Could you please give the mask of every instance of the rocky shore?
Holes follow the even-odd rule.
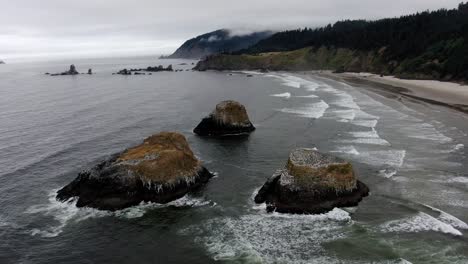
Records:
[[[159,72],[166,71],[170,72],[174,71],[172,65],[168,65],[167,67],[164,67],[161,65],[157,66],[149,66],[146,68],[141,68],[123,69],[113,74],[128,75],[132,75],[133,72],[135,76],[140,74],[142,75],[145,74],[141,72]]]
[[[162,132],[145,139],[143,143],[113,156],[107,160],[100,163],[91,169],[81,172],[75,180],[58,191],[56,198],[61,201],[66,201],[72,198],[77,197],[77,207],[91,207],[103,210],[117,210],[136,205],[143,202],[167,203],[182,197],[189,192],[207,183],[213,175],[208,171],[194,155],[183,135],[173,132]]]
[[[229,100],[218,103],[212,113],[208,116],[202,119],[202,120],[194,130],[195,133],[201,136],[212,136],[241,135],[245,135],[255,130],[255,128],[249,119],[246,109],[243,105],[235,101]]]
[[[255,203],[267,203],[267,211],[272,212],[303,214],[315,214],[324,213],[329,211],[336,207],[346,207],[357,206],[362,199],[368,195],[369,191],[368,187],[356,178],[352,165],[348,162],[333,156],[321,153],[313,149],[300,148],[292,151],[285,167],[277,171],[263,186],[258,192],[255,197]]]

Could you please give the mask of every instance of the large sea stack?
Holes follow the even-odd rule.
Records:
[[[194,155],[183,135],[173,132],[162,132],[145,139],[143,143],[135,147],[126,150],[97,165],[89,170],[81,172],[75,180],[57,192],[57,200],[66,201],[74,197],[78,198],[76,206],[81,207],[91,207],[104,210],[117,210],[136,205],[143,201],[147,202],[166,203],[182,197],[189,192],[205,184],[213,176]]]
[[[199,125],[194,129],[194,133],[203,136],[215,136],[238,135],[245,135],[255,130],[255,128],[249,119],[246,109],[243,105],[235,101],[229,100],[227,101],[223,101],[217,104],[215,110],[208,116],[202,119]]]
[[[369,191],[368,187],[363,183],[356,179],[352,165],[348,162],[333,156],[321,153],[313,149],[300,148],[292,151],[285,167],[279,170],[264,184],[255,197],[255,203],[266,203],[268,212],[274,211],[282,213],[309,214],[315,214],[324,213],[329,211],[336,207],[349,207],[358,205],[362,198],[368,195]]]

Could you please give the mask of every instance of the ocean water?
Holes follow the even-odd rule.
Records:
[[[467,116],[452,110],[348,85],[312,74],[275,72],[248,77],[242,72],[164,72],[141,76],[112,75],[117,69],[173,64],[176,69],[191,69],[193,61],[171,60],[158,61],[151,58],[73,60],[80,72],[92,67],[95,75],[49,77],[42,73],[65,71],[71,62],[58,62],[0,65],[0,263],[392,263],[468,263],[468,165],[466,153],[468,127]],[[75,207],[73,201],[62,203],[55,201],[55,191],[74,179],[79,171],[90,167],[114,153],[136,144],[151,134],[168,130],[181,132],[187,137],[194,152],[216,176],[202,190],[165,205],[148,203],[113,213]],[[314,147],[352,161],[360,179],[370,187],[372,193],[358,207],[336,209],[323,215],[287,215],[266,213],[264,205],[255,205],[252,198],[264,181],[285,164],[289,151],[296,147]],[[212,110],[217,102],[226,99],[238,100],[245,105],[257,130],[247,139],[212,139],[196,137],[191,131],[200,120]]]

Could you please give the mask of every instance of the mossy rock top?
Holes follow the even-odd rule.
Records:
[[[249,116],[248,115],[246,109],[243,105],[236,101],[230,100],[226,100],[228,101],[223,101],[217,104],[215,110],[210,115],[217,121],[223,124],[236,125],[241,125],[250,124]]]
[[[282,185],[290,186],[292,188],[314,190],[333,189],[338,192],[351,190],[355,188],[357,182],[352,165],[348,162],[344,160],[334,156],[322,153],[314,149],[300,148],[292,151],[290,155],[284,170],[282,171],[280,181]]]
[[[174,183],[180,180],[187,180],[197,174],[201,167],[201,163],[194,155],[186,139],[182,134],[174,132],[162,132],[151,136],[144,140],[142,144],[126,150],[120,155],[116,161],[118,165],[126,167],[131,172],[137,176],[141,177],[144,181],[153,183],[164,184],[169,184]]]

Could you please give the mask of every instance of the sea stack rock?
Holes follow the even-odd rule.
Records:
[[[76,70],[76,69],[75,65],[71,64],[73,65],[70,65],[70,68],[68,72],[65,73],[68,73],[70,75],[75,75],[80,73]]]
[[[117,210],[136,205],[143,201],[147,202],[166,203],[182,197],[190,191],[202,186],[213,176],[194,155],[183,135],[173,132],[162,132],[145,139],[143,143],[135,147],[126,150],[97,165],[89,170],[81,172],[75,180],[57,192],[56,198],[60,201],[65,201],[77,196],[77,207],[91,207],[103,210]]]
[[[93,73],[91,68],[89,69],[88,70],[87,74],[92,75]]]
[[[248,134],[256,129],[250,121],[246,110],[244,106],[238,102],[230,100],[228,101],[223,101],[216,105],[215,110],[208,116],[202,119],[199,125],[194,130],[195,133],[201,136],[213,136],[236,135]]]
[[[333,156],[321,153],[313,149],[300,148],[293,150],[290,154],[285,168],[279,170],[264,184],[255,197],[255,203],[266,203],[268,212],[274,211],[282,213],[309,214],[318,214],[327,212],[336,207],[348,207],[357,206],[363,197],[367,196],[369,192],[368,187],[356,178],[352,165],[348,162]]]

